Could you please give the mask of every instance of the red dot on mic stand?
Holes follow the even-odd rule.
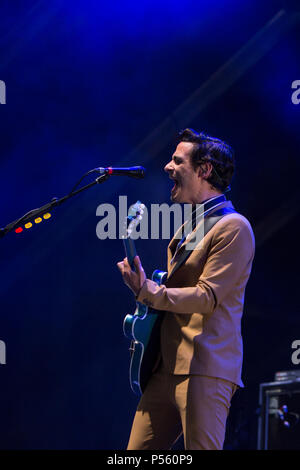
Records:
[[[113,169],[110,167],[108,167],[108,173],[109,175],[113,174]]]

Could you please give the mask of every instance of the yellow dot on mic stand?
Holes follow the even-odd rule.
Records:
[[[28,229],[32,227],[32,223],[30,222],[26,224],[25,223],[25,228]]]
[[[33,221],[37,224],[41,222],[42,222],[42,218],[39,217],[37,218]]]
[[[51,214],[49,213],[45,213],[43,216],[44,219],[49,219],[51,216]]]

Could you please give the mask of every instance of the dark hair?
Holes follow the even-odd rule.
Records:
[[[179,133],[179,142],[190,142],[195,144],[191,157],[191,162],[194,168],[195,169],[204,162],[211,162],[213,169],[211,175],[206,179],[210,184],[223,192],[227,189],[230,189],[230,185],[234,173],[235,165],[234,151],[227,143],[217,138],[211,137],[203,133],[199,133],[192,129],[187,128]]]

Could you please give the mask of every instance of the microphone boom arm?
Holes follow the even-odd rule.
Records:
[[[67,195],[59,199],[55,197],[48,203],[41,207],[30,211],[20,218],[12,222],[5,227],[0,229],[0,238],[2,238],[8,233],[14,230],[20,226],[25,224],[46,213],[65,202],[70,198],[91,187],[97,184],[102,183],[107,180],[110,176],[109,174],[105,173],[96,178],[94,181],[86,185],[75,191],[72,191]]]

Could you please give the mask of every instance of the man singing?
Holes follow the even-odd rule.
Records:
[[[160,334],[160,362],[148,383],[137,408],[128,445],[128,450],[153,450],[170,449],[183,431],[185,450],[222,449],[225,437],[226,423],[232,397],[238,387],[244,387],[241,378],[243,351],[241,328],[245,289],[251,270],[254,253],[254,235],[248,220],[236,211],[230,201],[226,200],[224,193],[229,187],[234,171],[234,158],[232,148],[221,140],[187,128],[179,134],[179,142],[170,162],[164,168],[174,183],[171,193],[172,202],[193,204],[196,213],[201,207],[204,217],[200,223],[204,229],[204,236],[195,249],[187,251],[189,237],[197,230],[197,226],[181,239],[174,237],[168,245],[168,277],[165,285],[158,286],[155,282],[147,279],[138,255],[134,260],[135,272],[130,267],[127,258],[117,264],[125,283],[134,293],[138,301],[160,311],[163,315]]]

